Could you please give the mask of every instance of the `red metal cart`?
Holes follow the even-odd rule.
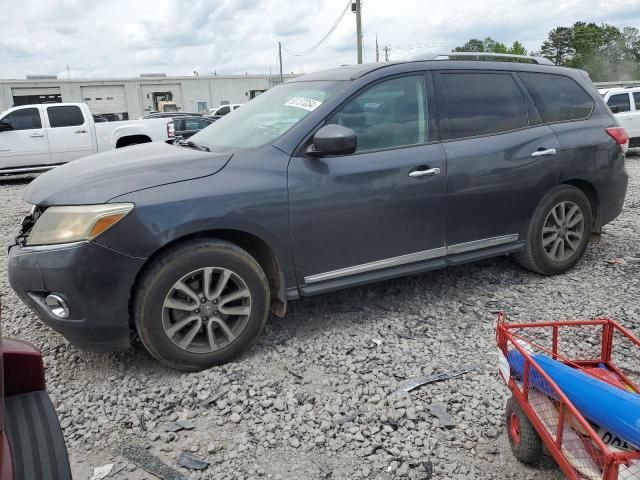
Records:
[[[544,444],[568,479],[611,480],[622,480],[640,479],[640,453],[610,432],[606,432],[586,420],[552,380],[535,361],[533,354],[544,354],[616,386],[640,394],[640,340],[613,320],[607,319],[528,323],[508,323],[503,313],[498,316],[496,335],[500,353],[500,374],[511,390],[512,396],[507,403],[506,416],[507,433],[513,453],[522,462],[532,464],[538,461]],[[517,350],[525,360],[522,378],[518,378],[509,367],[507,356],[511,350]],[[542,381],[546,385],[535,385]],[[530,374],[535,369],[536,375]]]

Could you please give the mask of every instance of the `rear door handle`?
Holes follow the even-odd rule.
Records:
[[[535,151],[531,154],[532,157],[549,156],[558,154],[555,148],[550,148],[552,149],[543,149]]]
[[[32,133],[30,136],[30,137],[35,138],[40,138],[44,137],[44,134],[40,133],[39,133],[35,132],[37,133]]]
[[[431,169],[419,170],[414,170],[410,172],[408,176],[412,178],[418,178],[428,176],[434,176],[440,174],[440,168],[429,168]]]
[[[76,134],[83,134],[87,133],[87,131],[82,129],[75,131]]]

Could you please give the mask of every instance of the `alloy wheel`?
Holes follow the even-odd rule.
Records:
[[[251,311],[251,294],[244,280],[236,273],[228,269],[215,267],[205,267],[190,272],[175,283],[165,297],[162,308],[162,323],[166,336],[179,348],[192,353],[208,353],[216,351],[232,343],[246,327]]]
[[[584,234],[584,216],[582,211],[579,206],[572,202],[568,201],[564,201],[555,205],[548,214],[542,230],[542,246],[547,256],[554,262],[562,262],[567,260],[573,256],[578,250],[582,242]]]

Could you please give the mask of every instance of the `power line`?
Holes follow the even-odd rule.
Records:
[[[288,49],[283,46],[282,49],[287,53],[294,56],[304,56],[309,54],[316,50],[333,32],[337,27],[346,14],[350,7],[352,0],[348,0],[342,12],[338,18],[326,34],[313,46],[305,51],[299,52],[292,51]]]

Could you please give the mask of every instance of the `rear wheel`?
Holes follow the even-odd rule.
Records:
[[[524,251],[516,253],[515,257],[519,264],[528,269],[546,275],[553,275],[562,273],[572,268],[580,260],[587,248],[592,234],[593,221],[591,205],[588,199],[582,191],[572,185],[561,185],[547,194],[540,203],[533,216],[528,229]]]
[[[257,261],[245,251],[231,243],[215,240],[196,240],[181,245],[168,251],[156,260],[142,278],[134,303],[134,315],[137,331],[144,345],[155,358],[173,368],[190,371],[198,370],[229,361],[253,344],[265,325],[270,301],[268,283],[265,275]]]
[[[514,455],[519,461],[530,465],[538,462],[542,453],[542,440],[518,404],[514,397],[511,397],[507,403],[505,415],[506,417],[507,433],[512,451]]]

